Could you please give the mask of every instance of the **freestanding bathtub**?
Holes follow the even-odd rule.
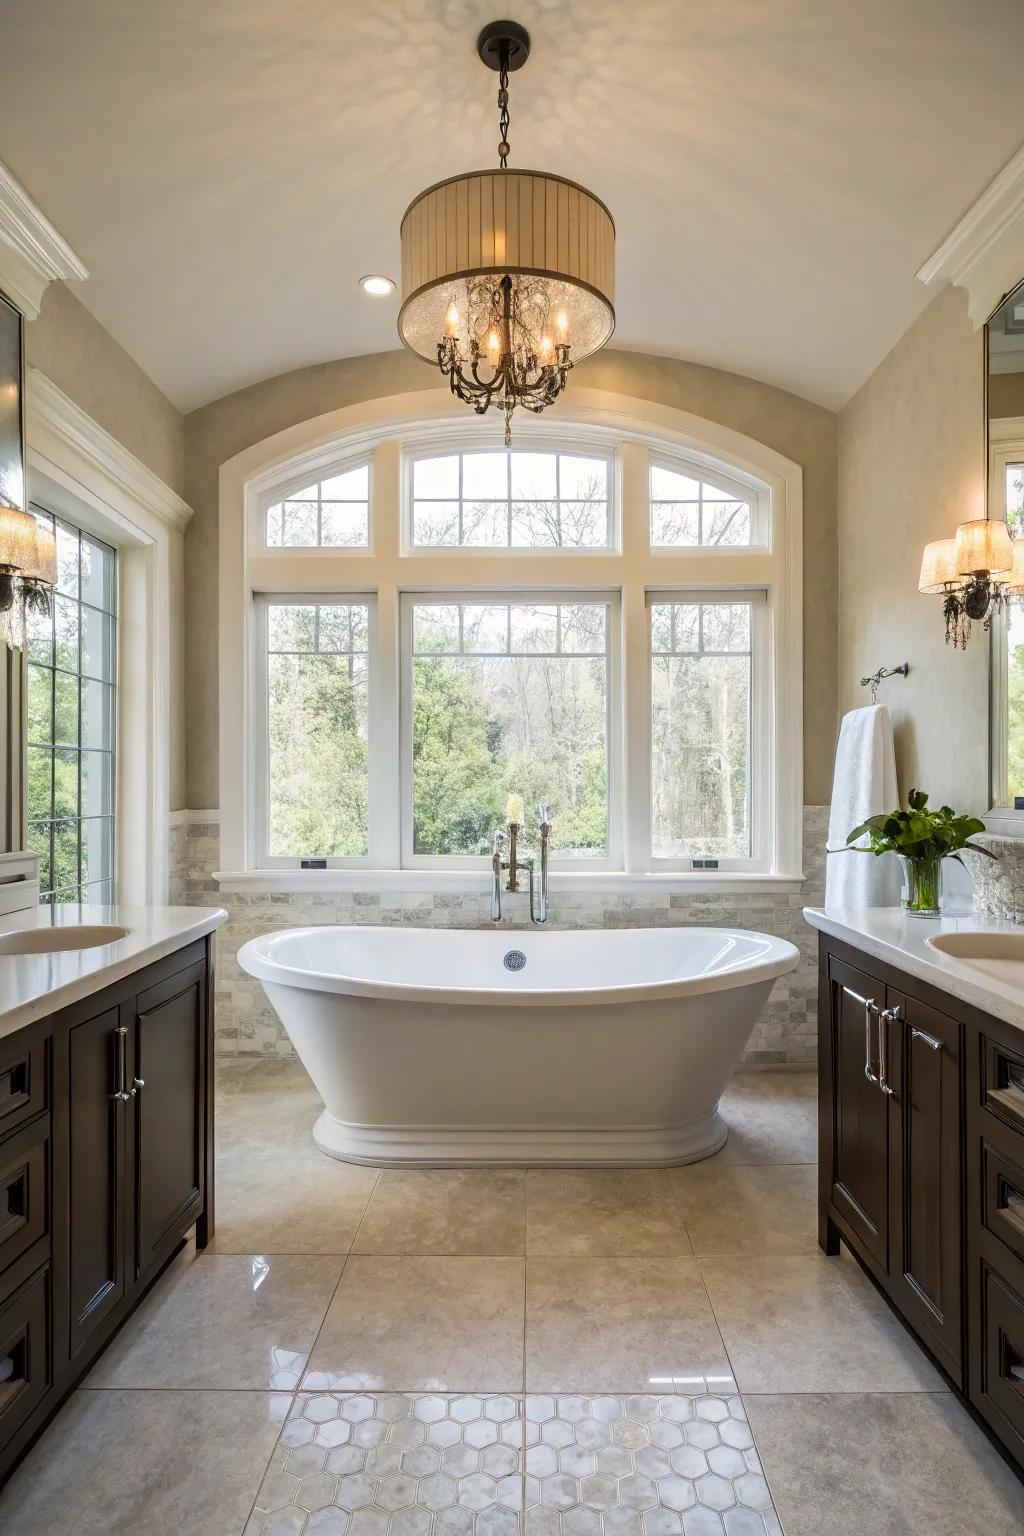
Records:
[[[261,983],[326,1105],[313,1130],[323,1152],[351,1161],[396,1165],[539,1164],[648,1165],[686,1163],[712,1154],[728,1137],[718,1100],[777,978],[796,967],[799,955],[792,943],[764,934],[706,927],[545,932],[332,926],[287,930],[250,940],[238,951],[238,964]]]

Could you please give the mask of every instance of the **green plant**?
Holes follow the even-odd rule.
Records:
[[[892,851],[912,860],[927,860],[958,856],[959,851],[965,848],[989,858],[996,858],[989,850],[969,841],[972,836],[985,830],[983,821],[976,817],[955,814],[949,806],[943,806],[937,811],[927,810],[928,794],[912,788],[909,795],[909,810],[900,809],[871,817],[851,831],[847,838],[847,847],[853,851],[871,853],[878,856]],[[868,846],[857,848],[852,846],[867,833]]]

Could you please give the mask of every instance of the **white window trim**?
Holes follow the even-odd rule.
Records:
[[[172,741],[183,751],[184,530],[192,514],[186,503],[35,368],[28,371],[26,434],[30,498],[117,548],[119,566],[115,818],[116,902],[121,905],[165,904],[168,893],[170,769]]]
[[[1008,689],[1007,614],[1001,606],[993,616],[990,631],[990,810],[985,818],[989,830],[1024,837],[1024,810],[1017,810],[1009,802],[1008,777]],[[989,421],[988,517],[1002,520],[1006,518],[1005,471],[1009,463],[1024,462],[1024,417],[1008,417]]]
[[[377,588],[380,685],[370,723],[383,794],[397,802],[401,795],[400,706],[398,673],[400,591],[445,592],[453,586],[452,550],[401,553],[402,452],[499,444],[500,424],[467,420],[464,406],[443,389],[431,389],[341,408],[255,443],[220,467],[220,739],[222,884],[249,888],[399,890],[486,887],[487,871],[402,868],[399,841],[377,832],[373,868],[318,871],[262,870],[255,866],[251,837],[252,753],[247,750],[252,668],[250,622],[253,591],[294,592]],[[775,755],[772,873],[707,874],[682,870],[655,873],[632,815],[620,870],[556,873],[552,890],[798,890],[802,872],[802,471],[799,465],[745,435],[671,407],[595,389],[575,387],[534,437],[527,422],[517,429],[531,444],[546,438],[607,449],[611,435],[620,443],[624,549],[587,552],[587,586],[621,591],[625,644],[622,779],[626,801],[648,778],[646,717],[649,706],[647,648],[635,642],[647,622],[647,591],[655,585],[666,589],[718,586],[771,589],[773,647],[777,671],[772,699]],[[648,510],[648,453],[652,450],[682,455],[715,475],[727,470],[767,482],[774,506],[771,549],[651,550]],[[372,583],[351,573],[353,551],[317,550],[316,570],[302,550],[247,555],[247,532],[264,496],[284,481],[311,480],[322,471],[373,449],[372,512],[377,569]],[[514,582],[496,582],[493,552],[459,551],[458,587],[553,592],[582,585],[578,552],[516,551]]]
[[[686,456],[652,450],[650,454],[650,466],[714,483],[733,492],[737,500],[749,503],[751,510],[751,543],[746,546],[727,546],[715,544],[697,545],[664,545],[651,543],[658,551],[684,549],[693,556],[720,553],[726,550],[737,552],[770,550],[772,546],[772,526],[771,489],[755,476],[740,476],[732,466],[722,466],[718,472],[713,474],[708,464]],[[657,498],[662,503],[667,498]]]

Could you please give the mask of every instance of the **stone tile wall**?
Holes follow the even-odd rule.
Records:
[[[216,1003],[218,1053],[290,1054],[293,1048],[258,984],[242,972],[236,961],[237,951],[248,939],[272,930],[305,925],[354,923],[477,928],[490,926],[489,897],[484,893],[430,892],[254,892],[219,888],[211,875],[219,866],[219,829],[215,822],[194,821],[171,828],[171,902],[180,904],[224,906],[231,915],[218,934]],[[791,940],[801,950],[801,966],[777,982],[744,1056],[746,1064],[808,1064],[816,1061],[817,935],[803,922],[802,907],[823,903],[828,807],[804,807],[805,883],[801,894],[608,894],[557,895],[552,902],[551,928],[712,925],[762,930]],[[509,929],[530,926],[524,900],[502,922]]]

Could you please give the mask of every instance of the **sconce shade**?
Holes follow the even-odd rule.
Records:
[[[997,579],[1003,593],[1008,596],[1017,596],[1024,595],[1024,538],[1012,539],[1012,546],[1013,566],[1009,572],[1001,574]]]
[[[957,566],[957,541],[955,537],[931,542],[925,546],[919,580],[919,591],[928,594],[941,594],[950,586],[960,586],[961,576]]]
[[[1014,560],[1011,540],[1006,523],[999,519],[976,519],[960,524],[955,535],[958,575],[969,577],[982,573],[995,574],[1012,571]]]
[[[52,587],[56,585],[58,572],[56,542],[52,529],[33,519],[35,523],[33,549],[22,572],[24,578],[42,583]]]
[[[10,506],[0,505],[0,566],[23,571],[35,553],[35,541],[36,519],[31,514]]]

